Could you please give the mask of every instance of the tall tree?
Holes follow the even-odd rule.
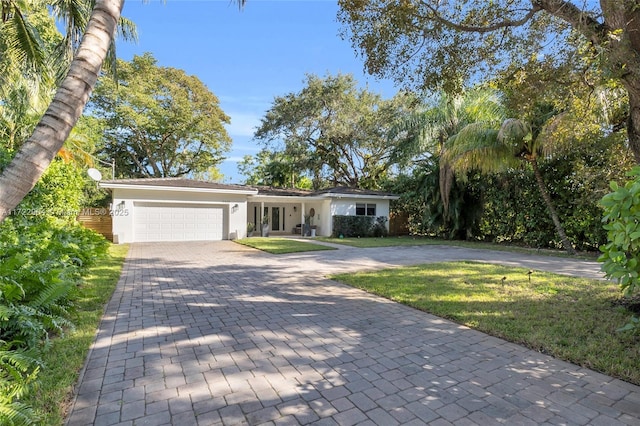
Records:
[[[558,0],[504,0],[480,2],[470,0],[451,2],[436,0],[389,2],[385,0],[340,0],[339,20],[346,26],[345,33],[365,58],[365,67],[370,73],[386,77],[391,76],[404,83],[427,88],[443,88],[447,91],[458,91],[471,79],[489,75],[513,62],[526,63],[533,56],[556,56],[562,61],[570,55],[585,54],[590,56],[592,66],[597,67],[606,75],[619,81],[628,93],[628,110],[627,130],[630,148],[640,164],[640,10],[637,0],[610,0],[598,2],[577,2]]]
[[[63,145],[71,130],[80,116],[98,77],[103,61],[106,56],[120,16],[123,0],[97,0],[80,44],[66,76],[59,87],[54,98],[30,137],[21,147],[12,161],[0,174],[0,220],[4,220],[34,186],[51,161]]]
[[[238,169],[240,173],[246,177],[245,184],[252,185],[260,185],[285,188],[289,188],[310,189],[312,185],[310,179],[302,173],[295,160],[286,155],[286,153],[282,152],[271,151],[267,149],[262,149],[254,156],[246,155],[238,164]]]
[[[394,121],[408,104],[409,95],[400,94],[390,100],[383,100],[380,96],[365,89],[359,89],[352,75],[340,75],[322,78],[312,75],[307,77],[304,88],[299,93],[292,93],[276,98],[272,106],[267,112],[255,134],[255,138],[273,150],[282,151],[302,170],[306,170],[313,178],[315,188],[327,184],[336,185],[377,188],[388,170],[391,147],[386,141],[387,126]]]
[[[118,61],[117,81],[107,75],[100,79],[90,102],[91,114],[102,119],[105,124],[105,138],[104,157],[116,160],[117,175],[123,177],[175,177],[194,173],[213,172],[212,168],[223,160],[222,154],[229,149],[230,139],[224,127],[224,123],[229,123],[229,117],[220,109],[218,98],[195,76],[189,76],[184,71],[168,67],[160,67],[149,52],[141,56],[134,56],[131,62]]]
[[[508,119],[504,121],[498,130],[491,126],[481,122],[469,124],[459,132],[448,140],[443,153],[442,161],[458,173],[474,169],[487,173],[499,171],[511,166],[515,166],[520,159],[531,166],[539,190],[565,250],[572,254],[576,253],[565,231],[540,171],[538,160],[541,154],[545,153],[549,155],[554,144],[544,144],[550,140],[545,133],[553,124],[554,119],[559,121],[562,117],[545,105],[541,105],[535,123],[530,123],[517,119]]]
[[[443,92],[432,98],[426,100],[425,104],[403,116],[392,126],[389,134],[390,142],[396,141],[392,153],[392,159],[403,167],[407,165],[419,167],[432,164],[434,157],[439,159],[443,154],[446,142],[456,135],[470,124],[479,122],[498,125],[505,117],[505,113],[498,95],[495,91],[483,89],[476,89],[457,95],[448,95]],[[438,166],[431,169],[438,171],[439,196],[443,205],[442,220],[446,225],[453,218],[449,210],[450,202],[449,198],[454,182],[454,175],[450,165],[445,162],[440,162]],[[461,212],[459,208],[454,212]]]
[[[112,44],[112,39],[117,26],[124,0],[95,0],[95,4],[83,35],[65,78],[62,81],[53,100],[31,136],[22,146],[10,164],[0,173],[0,221],[4,220],[33,187],[43,172],[61,147],[80,116],[96,82],[103,63]],[[237,0],[241,8],[244,4],[244,0]]]

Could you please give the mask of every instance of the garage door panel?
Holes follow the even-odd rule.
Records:
[[[162,204],[146,203],[134,203],[134,241],[174,241],[223,240],[224,219],[223,208],[207,205]]]

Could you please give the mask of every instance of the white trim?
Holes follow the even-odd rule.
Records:
[[[156,191],[169,191],[192,192],[217,193],[228,194],[243,194],[254,195],[258,193],[258,190],[254,189],[250,190],[230,189],[207,188],[195,187],[167,186],[144,185],[126,184],[100,183],[99,186],[103,188],[116,189],[151,190]]]
[[[326,198],[344,199],[342,198],[351,199],[367,199],[398,200],[401,196],[391,195],[385,195],[363,194],[349,194],[327,193],[322,195]]]
[[[248,200],[250,202],[270,202],[268,203],[277,202],[284,202],[288,203],[293,202],[319,201],[326,199],[325,197],[315,196],[297,196],[275,195],[260,194],[258,195],[251,195]]]

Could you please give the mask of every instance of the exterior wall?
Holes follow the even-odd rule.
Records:
[[[112,205],[113,215],[113,227],[114,241],[120,243],[134,242],[134,222],[135,212],[134,203],[138,202],[161,203],[194,204],[220,206],[224,207],[224,239],[244,238],[246,234],[247,212],[247,195],[204,192],[191,192],[175,190],[122,189],[116,187],[113,191],[113,201]]]
[[[333,199],[331,203],[331,218],[335,215],[348,215],[346,216],[356,215],[356,204],[361,203],[376,204],[376,217],[385,216],[388,220],[390,212],[390,205],[389,200],[380,199],[358,198],[345,198]],[[389,230],[389,223],[387,220],[386,226]],[[331,230],[330,235],[332,232],[332,218],[331,220]]]
[[[113,228],[114,242],[123,243],[135,241],[134,228],[136,210],[135,202],[189,205],[204,205],[223,208],[223,239],[238,239],[247,237],[247,222],[255,222],[254,207],[258,210],[258,222],[255,230],[259,233],[262,216],[262,207],[278,207],[284,210],[282,228],[277,233],[291,234],[296,224],[304,224],[304,217],[312,208],[316,211],[311,223],[317,227],[316,236],[329,236],[333,233],[332,224],[334,215],[356,215],[356,203],[376,203],[376,216],[389,217],[389,200],[365,197],[353,197],[325,198],[315,197],[308,199],[300,197],[291,200],[286,197],[260,198],[265,202],[255,201],[248,202],[249,194],[238,194],[165,189],[159,190],[138,188],[113,188]]]
[[[316,235],[321,236],[330,236],[331,232],[330,227],[330,215],[329,213],[330,201],[319,200],[317,201],[315,200],[311,202],[305,202],[305,214],[309,214],[310,210],[313,208],[315,212],[314,216],[311,220],[312,225],[316,226]]]

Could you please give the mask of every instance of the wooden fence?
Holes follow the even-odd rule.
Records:
[[[402,213],[391,212],[389,219],[389,235],[394,236],[409,235],[408,222],[408,214],[401,212]]]
[[[112,218],[109,213],[108,209],[92,208],[87,208],[82,210],[81,214],[76,218],[80,223],[87,228],[93,230],[102,235],[109,240],[113,242],[112,223]]]

